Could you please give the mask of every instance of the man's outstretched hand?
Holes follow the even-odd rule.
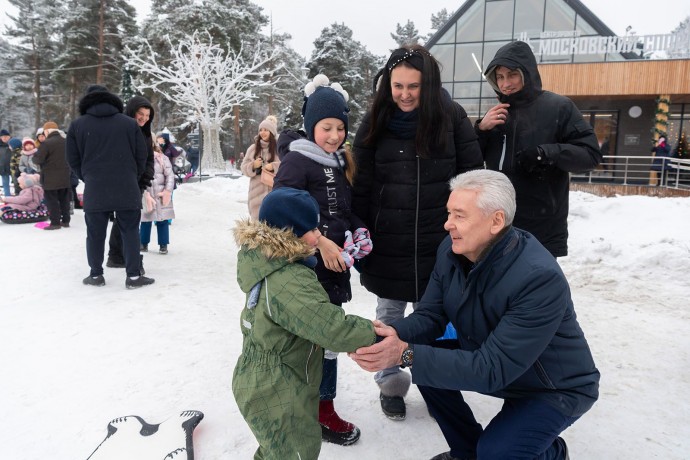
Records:
[[[358,348],[355,352],[347,354],[363,369],[372,372],[392,367],[401,364],[401,357],[404,350],[408,347],[407,343],[400,340],[395,329],[386,325],[378,320],[373,321],[376,335],[383,337],[382,340],[368,347]]]

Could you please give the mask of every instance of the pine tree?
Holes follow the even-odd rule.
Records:
[[[53,1],[41,0],[8,0],[17,10],[17,15],[9,16],[13,24],[6,29],[6,36],[14,38],[12,51],[14,67],[27,70],[24,72],[16,72],[13,76],[13,81],[16,91],[26,96],[18,99],[12,106],[15,110],[25,110],[34,116],[28,125],[39,126],[48,118],[60,121],[60,118],[54,116],[58,112],[48,109],[44,114],[44,95],[57,96],[50,86],[50,75],[44,71],[53,68],[56,44],[53,39],[62,7],[62,2],[58,0]],[[53,98],[52,103],[57,102]]]
[[[124,46],[138,35],[138,30],[135,20],[135,9],[125,0],[68,0],[67,12],[63,15],[62,32],[62,43],[57,60],[59,66],[70,70],[57,74],[55,79],[63,89],[69,101],[70,118],[75,118],[77,105],[87,84],[97,83],[108,87],[110,91],[117,94],[120,89],[124,59]]]
[[[447,23],[451,16],[445,7],[437,13],[431,15],[431,28],[433,31],[437,31]]]
[[[420,37],[419,32],[412,21],[408,20],[404,26],[401,26],[400,23],[397,23],[396,28],[396,34],[391,33],[391,36],[398,45],[398,47],[403,47],[407,45],[412,45],[419,44]]]

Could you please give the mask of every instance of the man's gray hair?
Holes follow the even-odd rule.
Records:
[[[494,212],[500,210],[504,211],[505,217],[505,225],[508,226],[512,224],[516,210],[516,197],[515,190],[512,184],[505,174],[491,170],[482,169],[478,170],[474,170],[463,173],[451,179],[449,183],[451,192],[459,190],[473,190],[478,192],[477,201],[477,206],[485,215],[489,215]]]

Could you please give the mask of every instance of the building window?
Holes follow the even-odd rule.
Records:
[[[484,8],[484,1],[477,1],[465,12],[457,23],[457,29],[456,42],[460,43],[471,42],[479,42],[483,40]]]
[[[481,72],[477,67],[472,56],[473,54],[479,63],[483,62],[482,55],[482,43],[471,43],[469,44],[460,44],[456,45],[454,81],[482,81]]]
[[[500,40],[511,39],[513,36],[513,16],[514,4],[513,0],[498,0],[496,1],[487,1],[486,6],[486,15],[484,39],[488,41],[493,40]]]
[[[538,38],[543,29],[544,17],[544,0],[515,0],[515,35],[516,37],[525,32],[529,38]]]

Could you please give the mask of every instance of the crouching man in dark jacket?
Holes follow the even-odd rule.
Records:
[[[376,333],[386,338],[380,342],[350,355],[364,370],[375,371],[395,365],[410,367],[412,376],[450,447],[450,451],[435,456],[432,460],[513,458],[518,453],[526,458],[555,459],[568,458],[566,444],[559,434],[590,409],[598,397],[599,372],[595,366],[588,344],[576,318],[568,283],[555,259],[532,235],[511,225],[516,211],[515,190],[505,174],[489,170],[475,170],[457,176],[450,181],[451,193],[447,204],[448,218],[444,228],[450,233],[439,247],[434,271],[417,309],[409,316],[387,325],[375,321]],[[484,428],[476,421],[470,408],[463,400],[462,391],[472,391],[504,399],[504,404],[498,415]],[[435,341],[443,334],[448,321],[457,329],[458,339]]]

